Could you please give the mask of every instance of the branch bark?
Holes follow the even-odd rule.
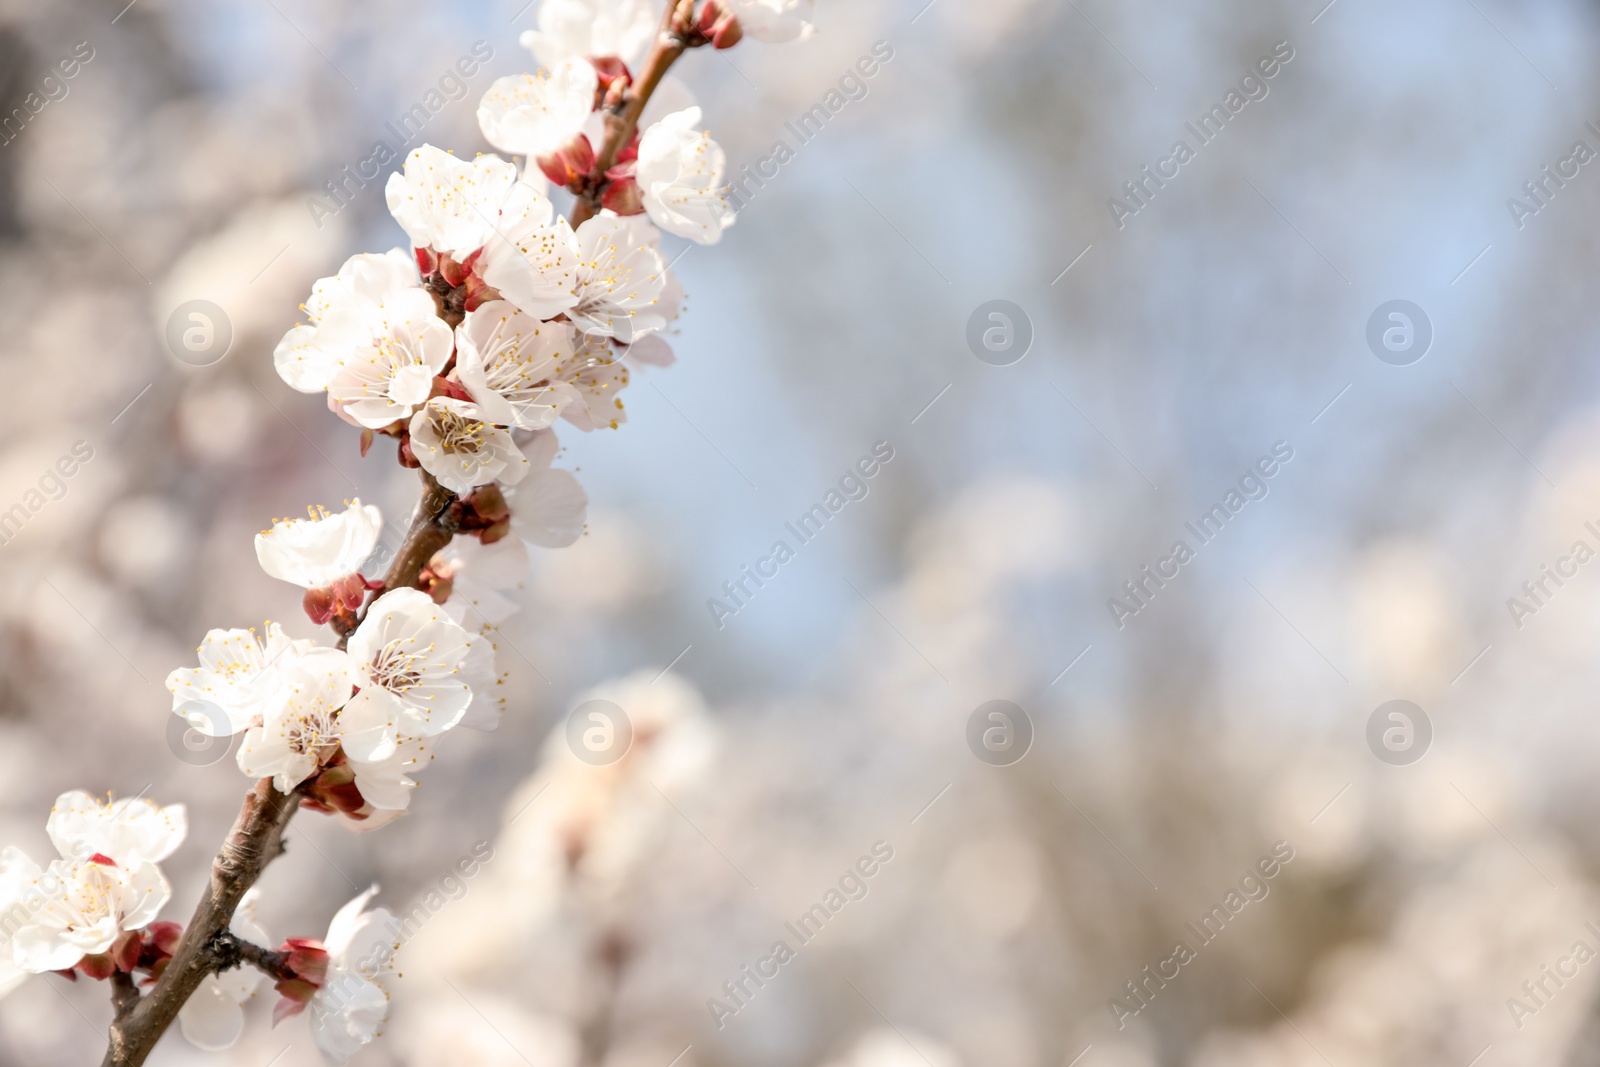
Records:
[[[218,970],[225,971],[235,966],[250,965],[275,981],[289,980],[297,977],[287,964],[286,954],[257,945],[226,931],[214,938],[213,944],[219,959]]]
[[[457,499],[454,493],[442,487],[432,475],[423,470],[424,493],[406,537],[384,578],[383,592],[404,587],[415,587],[421,572],[435,553],[447,546],[454,537],[456,526],[451,514],[451,506]]]

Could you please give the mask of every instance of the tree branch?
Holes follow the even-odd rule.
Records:
[[[115,1018],[121,1019],[136,1007],[140,1000],[140,994],[131,973],[119,970],[111,976],[111,995]]]
[[[112,987],[116,1014],[103,1067],[139,1067],[206,976],[245,960],[276,978],[281,976],[269,967],[282,967],[278,955],[232,936],[228,927],[242,897],[257,881],[267,866],[284,851],[283,834],[299,806],[298,790],[283,795],[265,778],[256,783],[213,863],[209,883],[164,972],[149,993],[141,998],[130,980],[131,997],[119,986]],[[457,498],[423,471],[425,490],[410,528],[385,577],[384,590],[415,586],[420,573],[434,554],[448,544],[456,532],[452,506]]]
[[[224,971],[247,963],[275,981],[283,981],[293,979],[298,976],[287,966],[285,954],[247,941],[227,930],[213,938],[213,946],[218,958],[217,970]]]
[[[606,172],[614,164],[617,154],[631,141],[643,110],[668,69],[690,45],[686,35],[693,19],[694,0],[673,0],[667,4],[657,37],[645,59],[639,75],[630,87],[621,105],[606,116],[604,141],[597,152],[586,190],[577,197],[571,212],[570,224],[574,229],[599,212]]]
[[[104,1067],[136,1067],[143,1064],[182,1006],[205,978],[217,969],[221,960],[213,939],[225,932],[243,895],[255,883],[267,865],[283,851],[282,834],[298,807],[297,795],[279,793],[268,779],[262,779],[251,792],[213,864],[209,883],[165,970],[150,992],[112,1023]]]
[[[205,977],[246,962],[278,980],[287,974],[281,954],[235,937],[228,929],[240,901],[274,859],[284,851],[283,833],[299,807],[299,789],[281,794],[268,779],[257,781],[213,863],[209,884],[166,967],[152,989],[142,997],[129,974],[113,976],[112,995],[115,1014],[102,1067],[140,1067]],[[637,77],[605,117],[605,134],[584,190],[573,205],[570,222],[575,228],[598,212],[608,170],[636,132],[643,110],[669,68],[688,48],[704,42],[693,31],[695,0],[669,0],[656,38]],[[458,531],[457,498],[423,470],[424,494],[410,527],[385,576],[381,592],[414,586],[433,555],[448,545]],[[337,625],[338,647],[345,647],[350,630]]]
[[[451,506],[457,501],[456,495],[441,486],[431,474],[423,470],[424,493],[405,539],[384,578],[383,592],[404,587],[415,587],[421,572],[435,553],[447,546],[453,538],[457,528]]]

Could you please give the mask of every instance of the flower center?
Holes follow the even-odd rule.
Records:
[[[375,684],[392,692],[401,693],[421,684],[427,671],[427,653],[432,648],[420,652],[399,648],[401,641],[397,639],[384,646],[376,655],[371,665],[371,671]]]
[[[441,450],[448,454],[461,454],[476,455],[484,450],[483,432],[486,424],[479,420],[468,419],[452,412],[447,412],[435,420],[435,427],[439,434]]]

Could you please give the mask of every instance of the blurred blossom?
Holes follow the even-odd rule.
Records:
[[[951,858],[943,879],[943,889],[950,903],[961,915],[963,922],[977,927],[982,933],[997,938],[1007,937],[1028,926],[1033,918],[1041,896],[1041,861],[1035,846],[1024,839],[1013,837],[999,837],[966,843]]]
[[[169,503],[157,497],[143,496],[124,499],[108,510],[102,522],[99,537],[100,555],[112,572],[127,584],[138,585],[156,581],[166,574],[190,553],[190,532],[180,513]]]
[[[869,1031],[858,1038],[845,1054],[826,1063],[823,1067],[914,1067],[917,1063],[934,1067],[960,1067],[961,1062],[952,1051],[927,1035],[914,1031],[903,1033],[896,1029],[882,1028]]]
[[[1505,1005],[1600,922],[1599,556],[1558,584],[1544,576],[1581,539],[1600,551],[1600,410],[1595,401],[1591,167],[1518,228],[1504,201],[1570,150],[1597,75],[1592,8],[1575,0],[1473,11],[1434,0],[1415,5],[819,1],[803,44],[750,43],[673,69],[646,120],[701,106],[734,181],[784,143],[795,150],[709,253],[673,236],[637,256],[672,264],[696,311],[673,324],[674,378],[658,377],[636,347],[625,441],[604,426],[560,438],[592,510],[545,533],[570,549],[460,541],[443,552],[467,626],[497,646],[499,726],[429,772],[430,797],[380,834],[347,839],[306,817],[266,879],[271,930],[325,930],[331,903],[377,880],[403,931],[388,1042],[364,1056],[410,1067],[1067,1067],[1174,1067],[1579,1067],[1600,1057],[1600,961],[1585,966],[1518,1029]],[[192,839],[165,863],[184,911],[200,891],[244,784],[231,765],[175,767],[161,732],[173,715],[162,679],[217,625],[311,633],[296,589],[260,572],[251,538],[310,501],[364,500],[382,510],[374,559],[387,562],[417,503],[418,474],[277,379],[272,351],[314,284],[354,254],[404,243],[382,195],[412,142],[334,214],[307,208],[481,38],[494,48],[481,76],[430,118],[426,137],[466,162],[487,151],[475,105],[492,80],[563,61],[598,40],[635,62],[656,32],[656,2],[543,0],[534,7],[290,2],[253,8],[170,0],[88,7],[0,1],[0,118],[14,114],[53,61],[87,38],[97,58],[0,150],[0,354],[11,401],[0,457],[0,516],[21,503],[27,519],[0,538],[0,839],[44,854],[36,812],[68,788],[154,789],[190,811]],[[760,599],[771,629],[707,627],[703,591],[759,551],[865,441],[893,440],[895,462]],[[109,1013],[102,990],[42,977],[0,1000],[0,1062],[56,1067],[97,1062]],[[1280,435],[1297,459],[1125,629],[1109,624],[1104,601]],[[1276,839],[1298,856],[1202,958],[1119,1031],[1105,1003]],[[704,1002],[880,838],[897,858],[722,1031],[710,1031]],[[1282,38],[1300,51],[1255,105],[1118,230],[1106,204]],[[1438,332],[1426,360],[1380,365],[1360,342],[1373,307],[1397,297],[1424,305]],[[995,698],[1024,706],[1037,731],[1027,758],[1003,769],[974,760],[961,733],[972,709]],[[310,1036],[253,1020],[233,1050],[203,1055],[169,1040],[151,1065],[315,1063]],[[1037,332],[1029,357],[1005,368],[974,361],[962,334],[973,308],[1000,298],[1026,308]],[[1375,759],[1362,730],[1374,708],[1399,697],[1426,709],[1433,747],[1406,767]],[[632,745],[613,763],[575,753],[567,717],[591,699],[623,709]],[[173,313],[200,299],[223,311],[232,342],[214,361],[173,351]],[[470,879],[451,873],[479,840],[494,851]],[[70,477],[49,474],[80,440],[94,452]],[[1543,580],[1538,611],[1518,619],[1507,604]],[[829,119],[805,139],[789,126],[820,107]],[[861,73],[878,41],[896,57]]]
[[[528,1011],[524,1005],[484,987],[470,986],[438,1004],[435,1010],[411,1012],[400,1023],[394,1050],[403,1062],[421,1067],[578,1067],[578,1042],[571,1029],[555,1020]]]
[[[1410,694],[1443,680],[1439,675],[1455,668],[1454,654],[1464,664],[1471,654],[1455,628],[1460,617],[1459,607],[1451,602],[1441,562],[1424,544],[1393,541],[1373,546],[1356,562],[1350,607],[1350,625],[1371,684]]]
[[[221,464],[237,460],[256,438],[262,418],[259,396],[251,390],[230,382],[219,382],[211,384],[197,384],[184,392],[178,413],[180,439],[187,452],[205,464]]]

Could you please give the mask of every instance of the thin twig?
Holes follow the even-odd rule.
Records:
[[[285,795],[274,788],[270,779],[261,779],[246,798],[241,812],[213,862],[210,881],[170,960],[151,991],[112,1023],[104,1067],[140,1067],[185,1003],[205,978],[216,971],[223,960],[213,941],[228,928],[239,902],[270,862],[283,852],[282,834],[299,806],[296,793]]]
[[[110,977],[111,995],[115,1018],[121,1019],[136,1007],[140,999],[140,994],[131,973],[119,970]]]
[[[675,0],[666,5],[660,29],[638,76],[628,90],[621,104],[605,117],[605,138],[596,155],[586,188],[577,198],[572,209],[570,223],[575,228],[599,212],[606,173],[614,163],[618,154],[632,139],[643,110],[668,69],[690,45],[687,35],[692,24],[694,0]]]

